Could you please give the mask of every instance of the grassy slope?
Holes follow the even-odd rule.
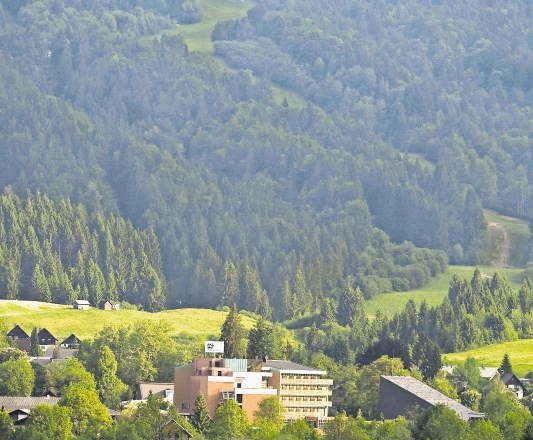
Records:
[[[509,240],[510,248],[510,252],[509,265],[516,267],[523,267],[526,255],[528,242],[531,235],[527,222],[522,220],[501,215],[489,210],[484,210],[485,221],[490,225],[491,224],[501,225],[506,232]],[[497,229],[489,227],[489,233],[497,234]],[[494,247],[498,244],[494,243]]]
[[[211,35],[217,23],[229,20],[236,19],[246,16],[247,11],[254,5],[253,0],[196,0],[202,13],[202,18],[198,23],[187,25],[177,25],[175,31],[184,38],[189,50],[209,54],[214,54],[214,46],[211,39]],[[294,92],[279,86],[272,85],[272,95],[275,103],[281,106],[285,99],[290,107],[300,108],[306,105],[306,101]],[[225,68],[230,68],[224,64]]]
[[[479,364],[484,366],[499,367],[504,354],[508,353],[514,373],[520,377],[525,376],[528,372],[533,371],[533,339],[527,339],[497,344],[493,344],[459,353],[452,353],[443,355],[443,363],[448,364],[456,365],[463,362],[468,356],[473,357],[477,360]]]
[[[49,330],[59,339],[68,337],[72,332],[82,339],[91,338],[106,325],[123,325],[132,323],[138,320],[147,320],[153,322],[164,320],[168,321],[171,325],[172,336],[177,336],[183,333],[201,338],[209,338],[218,337],[223,322],[228,313],[205,309],[184,309],[172,310],[155,313],[129,310],[109,311],[94,309],[83,311],[73,309],[69,306],[42,303],[32,306],[32,302],[21,301],[11,302],[0,300],[0,319],[10,328],[15,324],[20,324],[25,331],[29,333],[33,327],[45,327]],[[242,316],[242,321],[246,328],[252,328],[254,322],[250,317]]]
[[[471,279],[476,266],[449,266],[446,272],[433,279],[429,284],[422,288],[410,291],[390,293],[380,295],[366,302],[365,306],[367,313],[373,317],[378,309],[389,316],[403,309],[408,300],[411,298],[418,304],[425,298],[429,306],[435,306],[440,304],[447,295],[450,280],[451,280],[454,274],[463,279]],[[518,289],[521,284],[521,278],[522,270],[511,268],[493,268],[480,266],[479,268],[485,276],[492,277],[495,272],[503,273],[511,285],[513,289]]]
[[[197,51],[207,53],[213,53],[214,48],[211,39],[211,35],[217,23],[219,22],[245,17],[247,10],[251,8],[255,3],[251,0],[196,0],[202,14],[202,19],[197,23],[189,25],[177,25],[176,30],[185,40],[190,51]]]

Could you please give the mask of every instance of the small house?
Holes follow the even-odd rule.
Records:
[[[11,338],[15,343],[16,348],[22,351],[29,352],[31,344],[30,337],[19,325],[15,325],[14,328],[7,333],[7,337]]]
[[[78,349],[79,347],[80,342],[81,342],[79,338],[73,334],[71,334],[71,335],[61,342],[60,346],[63,348],[68,349]]]
[[[26,422],[32,408],[38,405],[46,404],[53,406],[57,405],[60,401],[60,397],[30,397],[8,396],[0,396],[0,408],[3,408],[7,412],[15,426],[23,426]]]
[[[487,382],[492,380],[495,376],[499,374],[498,367],[487,367],[481,366],[480,368],[479,366],[480,375],[483,381]]]
[[[174,419],[172,419],[162,424],[161,431],[163,435],[165,440],[190,440],[194,435],[190,432]]]
[[[57,338],[50,333],[46,328],[42,328],[37,334],[38,339],[41,349],[45,351],[49,348],[54,347],[56,346],[58,342]]]
[[[19,339],[30,339],[30,337],[19,325],[15,325],[14,328],[7,333],[7,336],[14,340]]]
[[[90,308],[90,304],[88,300],[76,300],[75,302],[74,300],[73,307],[75,309],[82,310],[86,310]]]
[[[120,309],[120,305],[118,302],[114,302],[109,300],[105,300],[100,303],[100,309],[105,310],[118,310]]]
[[[524,386],[518,377],[511,373],[506,373],[502,375],[501,380],[507,389],[512,392],[515,393],[518,399],[522,399],[524,396]]]

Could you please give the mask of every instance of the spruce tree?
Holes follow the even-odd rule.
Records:
[[[31,282],[31,286],[35,294],[38,301],[47,302],[51,302],[52,298],[51,291],[45,274],[39,264],[36,264],[33,274]]]
[[[272,326],[262,317],[260,317],[255,326],[249,333],[248,342],[248,357],[252,359],[256,358],[260,359],[271,356],[273,348],[273,343]]]
[[[500,367],[500,371],[502,372],[502,375],[508,373],[513,373],[512,367],[508,353],[505,353],[502,359]]]
[[[222,326],[220,340],[224,341],[224,356],[230,358],[240,358],[245,356],[246,352],[245,330],[235,305],[234,304]]]
[[[43,355],[43,353],[40,347],[38,337],[38,330],[35,326],[32,330],[30,338],[30,355],[33,356],[37,357]]]
[[[239,290],[239,278],[237,270],[234,264],[229,260],[225,262],[223,272],[223,280],[221,288],[221,295],[220,304],[224,306],[230,306],[237,302],[238,298]]]
[[[367,321],[366,314],[364,310],[364,299],[361,290],[357,287],[355,290],[352,286],[347,285],[339,300],[338,310],[337,311],[339,324],[345,326],[364,328],[366,327]]]
[[[202,393],[198,393],[194,405],[194,409],[192,414],[191,421],[192,425],[201,433],[205,432],[209,429],[211,422],[211,418],[208,411],[206,402],[204,397]]]

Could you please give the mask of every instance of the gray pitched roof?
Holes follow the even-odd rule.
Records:
[[[523,388],[523,385],[519,378],[512,373],[506,373],[501,377],[501,381],[506,385],[510,382],[514,382],[518,385]]]
[[[8,396],[0,396],[0,409],[3,408],[9,413],[16,410],[21,409],[28,410],[40,404],[57,405],[60,399],[61,398],[55,397],[51,397],[47,396],[43,397],[30,397]]]
[[[484,414],[476,412],[445,395],[416,379],[408,376],[387,376],[383,375],[381,377],[432,405],[433,406],[441,404],[456,412],[462,419],[469,420],[472,418],[479,418],[484,416]]]

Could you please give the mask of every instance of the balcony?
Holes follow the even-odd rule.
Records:
[[[280,392],[280,397],[289,396],[319,396],[317,397],[324,396],[332,396],[332,391],[329,389],[314,389],[316,390],[288,389],[282,388]]]
[[[290,408],[296,407],[305,408],[313,408],[328,407],[332,406],[332,402],[328,400],[318,401],[306,401],[290,399],[290,400],[286,399],[282,399],[281,404],[286,408],[288,412],[291,412]]]
[[[281,377],[281,384],[294,385],[304,385],[327,386],[333,386],[333,380],[331,379],[315,377],[317,378],[295,378]]]

